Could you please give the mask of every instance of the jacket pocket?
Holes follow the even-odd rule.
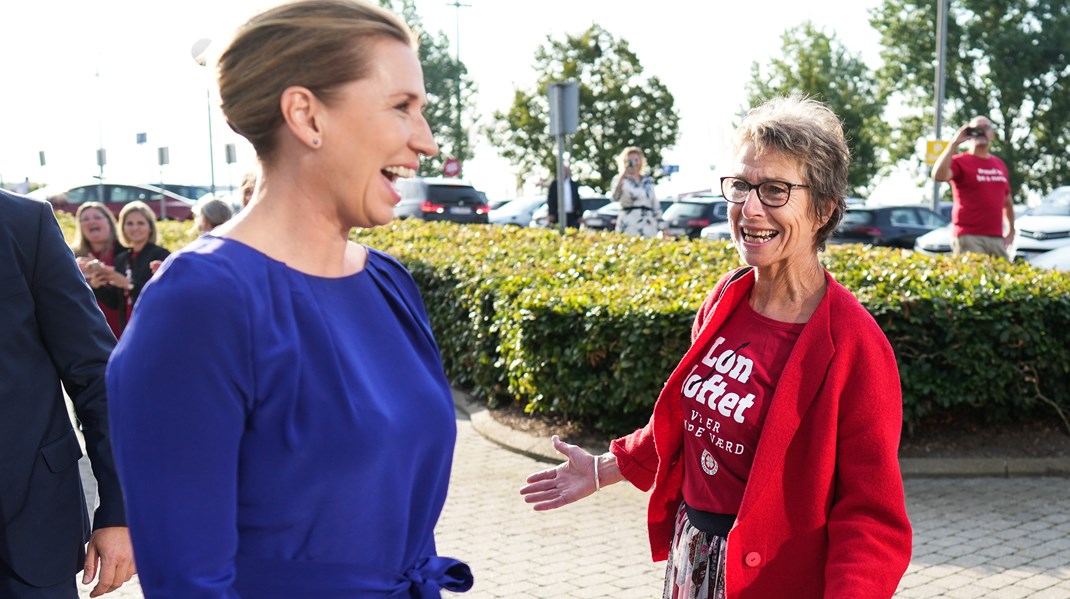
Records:
[[[54,473],[59,473],[76,463],[83,455],[75,433],[71,429],[66,435],[42,447],[40,451],[50,471]]]

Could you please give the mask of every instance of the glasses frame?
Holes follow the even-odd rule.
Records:
[[[809,189],[810,185],[790,183],[786,181],[773,179],[763,181],[757,184],[753,184],[739,177],[731,176],[720,177],[720,186],[723,196],[727,202],[735,204],[744,204],[751,191],[755,192],[759,201],[764,205],[770,207],[781,207],[787,204],[790,199],[792,189],[797,188]],[[760,187],[770,183],[776,183],[786,185],[788,189],[787,195],[783,203],[771,203],[762,198],[760,191]],[[724,188],[726,180],[737,180],[749,186],[747,196],[741,201],[737,201],[730,199],[730,195]]]

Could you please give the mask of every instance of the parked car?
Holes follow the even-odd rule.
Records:
[[[151,183],[147,185],[152,185],[172,192],[178,195],[195,201],[207,194],[213,193],[211,186],[201,185],[190,185],[166,183],[155,184]],[[221,198],[232,190],[224,186],[216,186],[215,196]]]
[[[141,201],[148,205],[158,219],[188,220],[192,218],[193,200],[154,186],[146,185],[111,183],[98,183],[93,182],[62,189],[48,188],[42,189],[42,194],[53,206],[54,210],[74,214],[83,203],[91,201],[101,202],[111,210],[117,217],[125,205],[133,201]]]
[[[703,228],[698,236],[702,239],[714,241],[732,241],[731,225],[730,221],[726,221],[715,223]]]
[[[926,207],[918,205],[906,205],[902,206],[858,206],[847,209],[841,222],[828,240],[833,243],[863,243],[872,245],[912,249],[918,237],[947,224],[947,220],[939,214]]]
[[[611,203],[611,199],[601,196],[594,196],[590,197],[581,197],[581,224],[583,215],[589,210],[597,210]],[[548,227],[548,222],[549,206],[544,201],[544,205],[534,212],[529,226],[536,227]]]
[[[1070,186],[1064,186],[1057,189],[1043,199],[1041,203],[1028,210],[1024,215],[1016,218],[1016,235],[1012,246],[1015,256],[1028,260],[1040,254],[1069,245],[1070,245]]]
[[[406,218],[413,217],[431,221],[448,221],[462,223],[487,223],[489,210],[485,195],[474,188],[471,184],[457,179],[435,178],[398,179],[394,185],[401,195],[401,199],[394,209],[395,218]]]
[[[586,210],[581,214],[580,221],[580,228],[596,230],[615,230],[616,224],[621,208],[620,203],[615,201],[608,201],[605,205],[595,210]],[[663,214],[673,203],[673,200],[659,200],[661,210]]]
[[[915,242],[914,250],[921,253],[934,255],[951,252],[952,226],[950,222],[952,206],[952,202],[940,202],[939,210],[949,221],[948,225],[933,230],[918,237]],[[1015,205],[1014,210],[1017,219],[1029,211],[1024,205]]]
[[[699,237],[702,229],[716,222],[728,221],[728,204],[721,195],[715,196],[697,196],[679,200],[674,202],[663,211],[662,218],[670,237],[695,239]]]
[[[546,206],[546,196],[533,196],[514,199],[506,202],[498,208],[492,208],[489,213],[488,219],[491,224],[506,225],[525,227],[531,223],[533,212]]]
[[[1054,270],[1064,272],[1070,272],[1070,244],[1065,246],[1035,255],[1028,260],[1034,267],[1038,268]]]

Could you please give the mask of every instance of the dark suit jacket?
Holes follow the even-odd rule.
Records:
[[[573,209],[566,214],[566,226],[578,229],[580,212],[582,208],[577,184],[571,178],[569,181],[571,192]],[[550,186],[547,198],[549,214],[557,223],[558,205],[558,183],[555,178]]]
[[[105,366],[116,341],[78,267],[48,203],[0,191],[0,559],[25,581],[37,586],[57,585],[81,570],[90,529],[77,462],[82,454],[67,413],[60,382],[72,400],[85,437],[101,500],[92,527],[125,526],[125,511],[111,453],[105,390]]]

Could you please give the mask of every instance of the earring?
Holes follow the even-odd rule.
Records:
[[[319,138],[313,138],[312,143],[315,146],[319,146],[320,142]]]

